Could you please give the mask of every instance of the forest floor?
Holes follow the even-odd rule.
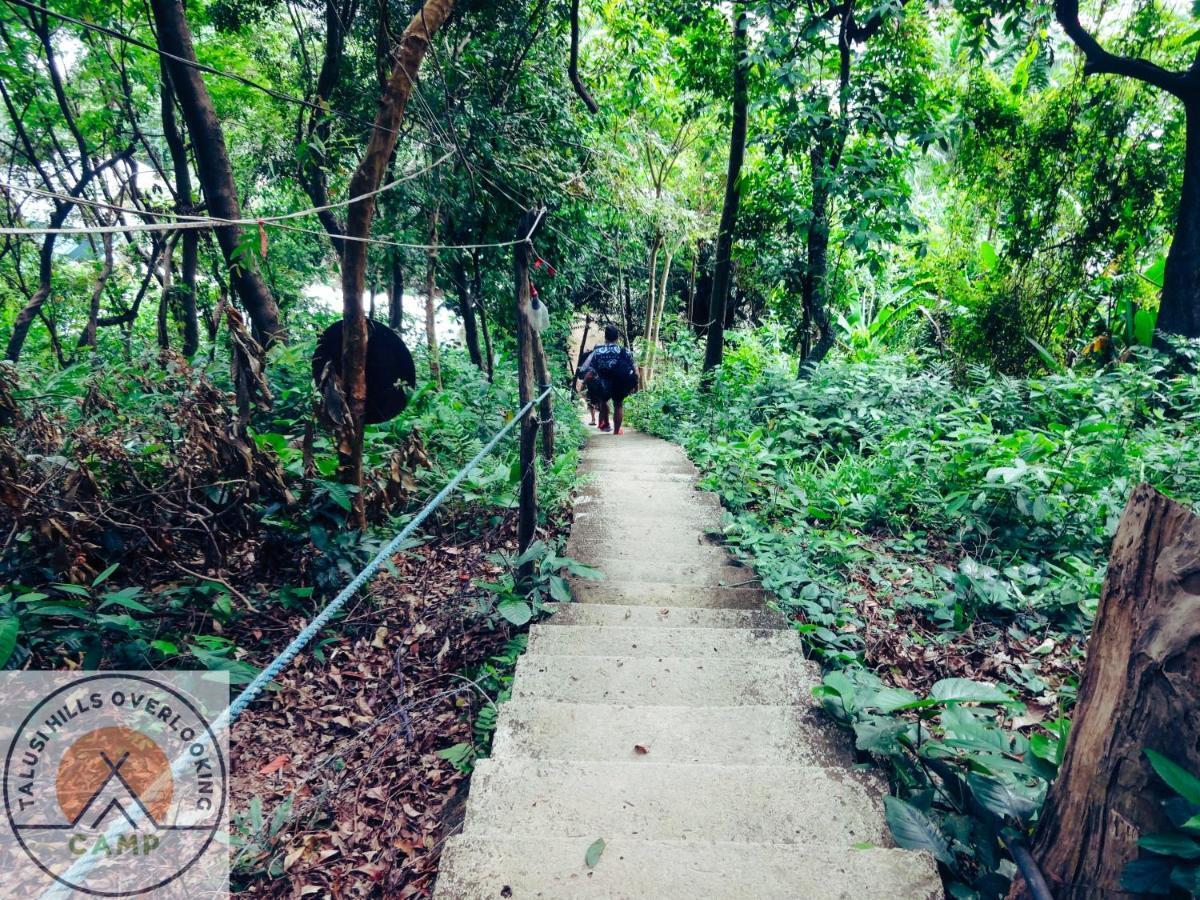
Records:
[[[380,572],[370,591],[352,606],[328,639],[282,674],[270,702],[258,702],[240,719],[231,734],[233,833],[241,848],[234,871],[235,894],[256,897],[428,897],[444,839],[460,813],[467,777],[462,768],[437,753],[457,744],[474,745],[474,715],[493,699],[466,675],[503,650],[513,634],[511,625],[468,610],[477,579],[493,581],[501,571],[491,554],[515,551],[515,520],[509,517],[498,527],[469,538],[437,539],[395,557],[396,573]]]

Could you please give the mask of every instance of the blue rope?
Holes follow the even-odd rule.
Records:
[[[258,696],[275,677],[282,672],[358,590],[362,588],[394,553],[445,500],[476,466],[552,389],[546,388],[540,395],[523,406],[517,413],[416,515],[346,586],[232,702],[223,721],[231,724]]]

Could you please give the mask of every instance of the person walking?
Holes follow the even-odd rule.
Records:
[[[617,435],[623,434],[623,405],[625,398],[636,390],[638,381],[635,361],[629,350],[618,343],[619,331],[615,325],[610,324],[605,327],[605,344],[596,347],[590,352],[577,373],[577,377],[584,381],[590,400],[600,409],[598,428],[605,433],[611,431]],[[608,401],[612,401],[612,417],[610,422]]]

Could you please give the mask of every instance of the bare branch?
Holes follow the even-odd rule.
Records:
[[[1096,38],[1083,27],[1079,20],[1079,0],[1056,0],[1055,7],[1056,18],[1067,34],[1085,56],[1084,74],[1118,74],[1134,78],[1157,87],[1185,100],[1197,97],[1197,87],[1189,75],[1167,70],[1145,59],[1116,55],[1105,50]]]

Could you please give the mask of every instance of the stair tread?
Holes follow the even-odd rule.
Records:
[[[439,880],[434,900],[493,900],[500,897],[599,900],[861,900],[939,900],[943,894],[935,863],[929,855],[890,849],[828,850],[770,843],[687,841],[645,841],[611,837],[592,869],[584,861],[593,838],[529,837],[520,835],[491,838],[459,834],[448,841],[443,857],[444,874]]]

